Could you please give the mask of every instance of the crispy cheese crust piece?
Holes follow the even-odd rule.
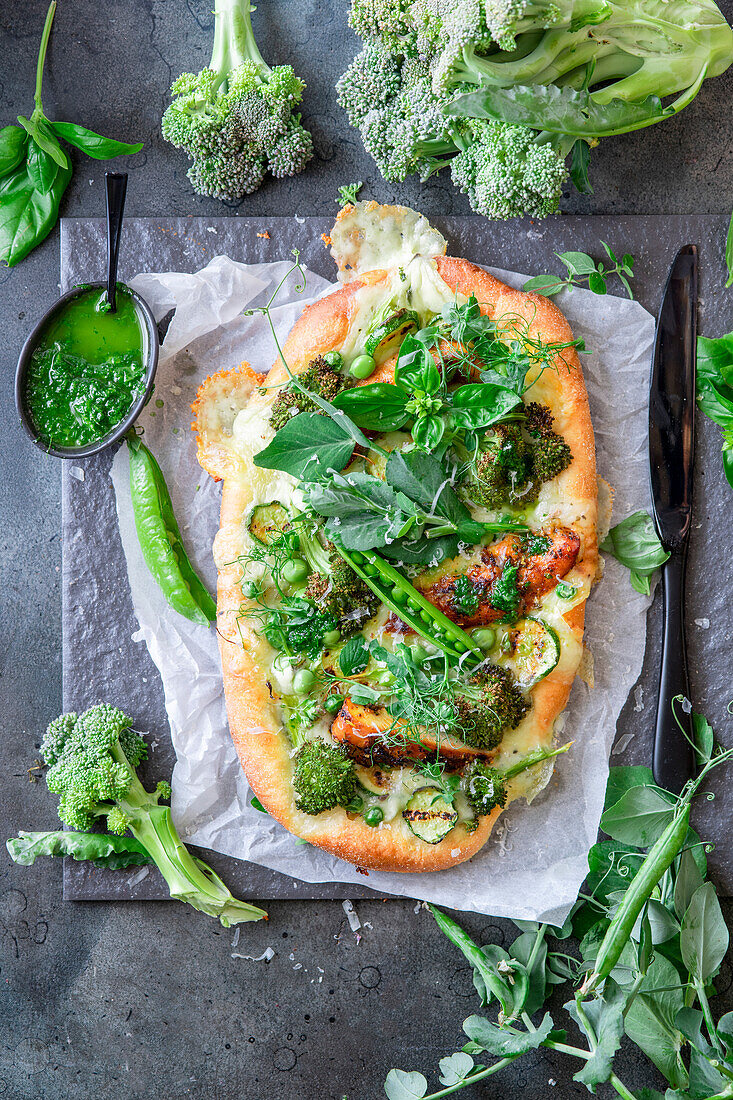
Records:
[[[230,732],[250,785],[265,808],[292,833],[360,867],[403,872],[428,872],[446,868],[469,859],[484,846],[501,809],[480,820],[473,833],[457,826],[444,840],[432,846],[416,838],[400,815],[376,829],[366,826],[362,817],[339,808],[313,816],[300,812],[293,799],[291,745],[281,722],[269,672],[273,651],[256,633],[249,618],[240,619],[242,570],[235,559],[241,551],[241,527],[271,472],[255,467],[251,458],[266,442],[264,435],[259,445],[256,428],[248,436],[248,446],[234,446],[232,424],[242,408],[266,430],[269,408],[287,375],[279,360],[267,376],[267,390],[260,390],[262,378],[246,366],[211,376],[200,388],[194,408],[199,461],[212,477],[223,480],[220,527],[213,552],[218,566],[218,631]],[[582,542],[573,582],[586,580],[586,594],[596,575],[598,560],[596,528],[597,498],[594,439],[580,362],[574,348],[557,353],[556,370],[545,371],[531,396],[549,406],[555,419],[554,428],[569,443],[574,460],[557,481],[561,499],[573,502],[573,528]],[[547,298],[514,290],[466,260],[440,256],[434,259],[439,275],[453,292],[478,298],[482,312],[492,317],[518,316],[544,344],[573,341],[569,325],[556,305]],[[315,356],[341,347],[355,315],[359,289],[387,278],[383,270],[355,274],[352,280],[306,309],[293,328],[282,351],[293,373],[301,373]],[[575,602],[563,618],[574,641],[553,671],[532,689],[531,747],[552,745],[554,722],[566,704],[582,653],[584,600]]]

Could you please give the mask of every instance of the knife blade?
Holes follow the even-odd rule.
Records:
[[[653,772],[657,784],[677,794],[694,773],[691,718],[677,705],[675,709],[685,733],[680,730],[672,709],[672,700],[679,695],[690,698],[686,649],[684,604],[686,564],[692,515],[696,339],[697,335],[698,259],[696,245],[687,245],[679,251],[671,268],[657,322],[650,385],[649,418],[649,453],[653,516],[659,538],[670,556],[662,568],[663,634],[653,760]]]

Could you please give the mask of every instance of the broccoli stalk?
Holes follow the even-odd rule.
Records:
[[[214,43],[210,65],[197,74],[183,73],[170,86],[174,99],[162,118],[162,136],[176,147],[184,149],[192,160],[188,175],[197,194],[236,201],[258,189],[268,169],[274,177],[291,176],[301,171],[313,155],[312,138],[292,109],[300,103],[305,86],[290,66],[270,67],[261,56],[252,31],[250,0],[216,0]]]
[[[118,709],[107,704],[97,704],[80,715],[66,714],[50,723],[40,751],[49,768],[46,778],[49,791],[60,795],[58,811],[62,821],[73,829],[87,831],[99,818],[106,817],[109,832],[121,835],[128,829],[149,855],[162,874],[174,899],[183,901],[200,911],[218,918],[223,926],[267,917],[264,911],[235,898],[212,869],[189,853],[177,833],[169,807],[158,804],[161,797],[170,798],[170,784],[159,783],[154,793],[146,791],[134,770],[147,755],[147,747],[142,737],[131,729],[131,720]]]
[[[537,748],[506,769],[497,769],[482,759],[475,759],[464,769],[461,785],[468,800],[477,815],[484,816],[489,814],[498,807],[505,807],[508,795],[508,781],[532,767],[567,751],[571,746],[571,742],[556,749]]]

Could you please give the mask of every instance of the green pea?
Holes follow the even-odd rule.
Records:
[[[260,593],[260,589],[258,583],[253,581],[242,583],[242,592],[245,598],[252,599],[256,599]]]
[[[423,622],[427,624],[433,622],[433,618],[431,614],[425,609],[421,609],[419,613],[419,617]]]
[[[468,648],[462,641],[453,641],[453,648],[457,651],[461,653],[467,652]]]
[[[300,669],[295,674],[293,680],[293,685],[294,691],[298,694],[307,694],[312,688],[316,682],[316,678],[313,672],[307,669]]]
[[[398,604],[403,604],[407,599],[407,595],[405,591],[398,586],[395,586],[390,593],[391,599]]]
[[[353,561],[357,564],[362,564],[365,560],[363,555],[359,551],[354,551],[351,555]]]
[[[300,558],[292,558],[284,564],[281,575],[284,581],[289,584],[297,584],[304,580],[307,576],[309,571],[306,562]]]
[[[344,700],[344,696],[339,694],[329,695],[324,702],[324,709],[329,713],[336,713],[341,707]]]
[[[384,818],[383,810],[379,807],[376,806],[369,809],[364,815],[364,823],[371,827],[378,827]]]
[[[425,648],[421,644],[417,644],[412,647],[411,652],[412,658],[415,664],[421,665],[428,659],[428,654]]]
[[[351,375],[358,379],[367,379],[373,372],[376,365],[375,360],[372,356],[365,354],[361,354],[354,359],[349,369]]]
[[[356,794],[346,805],[345,808],[351,812],[359,812],[363,809],[364,801],[362,797]]]
[[[341,368],[343,364],[343,359],[340,353],[336,351],[332,351],[325,354],[323,358],[328,365],[337,369]]]
[[[330,648],[336,646],[341,639],[341,635],[339,629],[334,629],[325,633],[323,637],[324,645]]]
[[[472,635],[472,640],[482,649],[486,650],[490,649],[494,646],[496,639],[495,632],[489,628],[484,628],[475,631]]]
[[[370,576],[375,574],[378,572],[378,568],[374,565],[368,562],[363,565],[363,572]]]

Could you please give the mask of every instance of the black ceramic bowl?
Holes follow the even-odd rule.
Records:
[[[152,311],[145,300],[131,288],[125,287],[133,299],[146,337],[147,357],[144,392],[132,406],[124,419],[102,438],[92,443],[78,447],[53,447],[39,435],[30,416],[26,402],[26,379],[32,355],[48,322],[70,301],[91,289],[106,289],[106,282],[94,282],[71,290],[56,301],[38,322],[26,340],[19,358],[15,381],[15,401],[17,411],[24,429],[34,444],[48,455],[68,459],[86,457],[98,453],[119,440],[134,423],[148,400],[152,391],[159,358],[159,333]]]

